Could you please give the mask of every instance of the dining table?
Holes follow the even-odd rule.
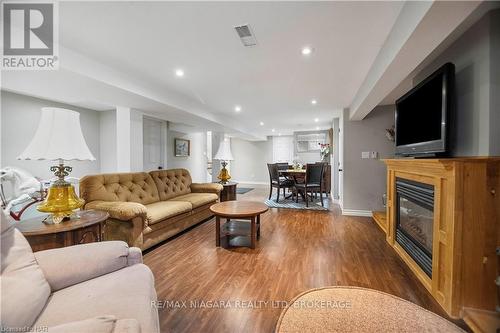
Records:
[[[305,177],[306,171],[305,169],[281,169],[283,170],[279,170],[279,174],[289,180],[295,181],[293,182],[295,183],[299,183],[303,182]],[[284,198],[288,199],[294,195],[295,191],[295,189],[294,189],[291,194],[290,194]]]

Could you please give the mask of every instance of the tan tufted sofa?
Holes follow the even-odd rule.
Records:
[[[106,210],[110,215],[105,228],[105,240],[124,240],[131,246],[139,247],[144,250],[212,216],[209,207],[218,200],[223,187],[219,184],[212,183],[194,184],[187,169],[156,170],[151,172],[102,174],[85,176],[80,181],[80,195],[85,201],[84,209]]]

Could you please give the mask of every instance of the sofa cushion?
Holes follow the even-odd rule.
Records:
[[[154,180],[156,184],[159,194],[160,200],[168,200],[177,196],[187,194],[191,192],[190,186],[192,181],[189,171],[185,169],[172,169],[168,170],[161,170],[151,171],[150,174]]]
[[[150,175],[144,172],[136,173],[119,173],[109,174],[91,175],[83,177],[80,181],[80,196],[87,202],[99,200],[102,201],[111,201],[134,202],[143,204],[147,204],[159,201],[159,195],[155,183]]]
[[[137,264],[81,283],[67,288],[62,289],[53,293],[49,301],[35,323],[38,326],[54,326],[104,315],[111,315],[119,319],[135,318],[139,323],[142,332],[159,332],[157,309],[153,307],[153,303],[156,299],[156,293],[154,287],[154,280],[151,270],[143,264]]]
[[[30,246],[23,236],[5,216],[0,216],[1,222],[1,273],[0,277],[1,295],[1,319],[2,327],[15,328],[29,327],[33,324],[45,305],[50,295],[50,287],[36,261]]]
[[[183,213],[190,212],[193,208],[190,202],[176,201],[160,201],[158,202],[146,205],[147,213],[147,220],[149,225],[154,224],[164,220],[178,215]]]
[[[215,202],[219,199],[217,194],[209,193],[191,193],[186,195],[178,196],[168,201],[170,202],[177,201],[188,202],[192,204],[193,208],[193,209],[210,203]]]

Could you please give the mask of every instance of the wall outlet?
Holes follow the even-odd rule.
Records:
[[[370,157],[370,152],[362,152],[361,157],[363,159],[369,159]]]
[[[374,151],[370,152],[370,158],[373,159],[377,159],[378,157],[378,152]]]

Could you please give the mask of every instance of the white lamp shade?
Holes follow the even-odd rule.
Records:
[[[90,151],[83,136],[80,124],[80,114],[75,111],[59,108],[46,107],[42,109],[40,121],[34,136],[28,146],[18,157],[18,159],[25,160],[89,160],[93,161],[95,158]]]
[[[220,143],[219,148],[215,156],[214,155],[214,159],[219,160],[227,161],[231,160],[235,160],[234,159],[231,152],[230,146],[230,142],[229,140],[225,140]]]

